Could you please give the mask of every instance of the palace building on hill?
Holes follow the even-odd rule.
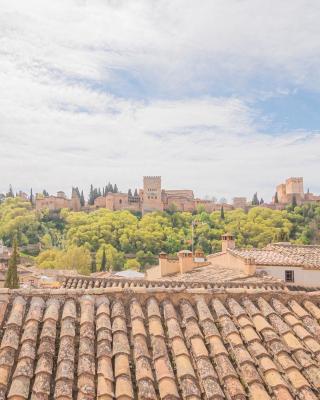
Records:
[[[304,189],[303,177],[291,177],[286,179],[285,183],[279,184],[276,188],[276,192],[277,200],[274,196],[273,201],[274,203],[277,202],[281,205],[285,205],[293,203],[293,198],[295,198],[297,204],[309,203],[316,202],[320,202],[320,196],[314,194],[309,192],[309,189],[305,194]]]
[[[65,208],[69,209],[73,211],[80,211],[81,207],[80,203],[80,199],[76,191],[73,188],[71,199],[68,199],[66,195],[63,191],[59,191],[56,196],[50,195],[49,196],[37,195],[35,202],[35,207],[37,211],[45,209],[49,209],[51,211],[59,210]]]
[[[220,210],[222,205],[212,201],[195,198],[194,194],[192,190],[167,190],[162,188],[161,180],[161,176],[145,176],[143,179],[143,188],[139,190],[138,196],[130,196],[126,193],[109,193],[105,196],[98,197],[94,203],[97,208],[106,208],[115,211],[125,209],[145,213],[155,211],[171,210],[182,211],[187,211],[191,212],[197,209],[198,206],[202,206],[208,212]],[[223,204],[225,210],[233,209],[233,206],[228,204]]]

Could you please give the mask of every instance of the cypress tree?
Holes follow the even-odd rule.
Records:
[[[274,203],[277,204],[279,203],[278,197],[278,193],[276,191],[274,198]]]
[[[223,221],[225,219],[224,208],[222,205],[220,212],[220,217]]]
[[[111,183],[109,182],[107,186],[107,193],[112,192],[113,192],[113,187]]]
[[[135,188],[134,195],[136,197],[140,196],[138,194],[138,190],[136,189]]]
[[[6,197],[10,197],[14,198],[14,193],[12,187],[12,185],[10,185],[9,188],[9,192],[7,193]]]
[[[103,252],[102,256],[101,265],[100,271],[101,271],[105,272],[106,270],[106,263],[107,265],[106,255],[105,248],[103,248]]]
[[[264,204],[264,202],[263,198],[261,198],[260,203],[260,204]]]
[[[252,205],[259,205],[259,201],[258,197],[257,192],[256,192],[253,197],[252,201]]]
[[[75,191],[75,192],[80,199],[80,191],[78,187],[74,187],[76,188],[72,188],[72,192]]]
[[[132,192],[130,188],[128,191],[128,197],[131,198],[132,196]]]
[[[113,191],[114,193],[118,193],[118,188],[116,184],[115,183]]]
[[[94,203],[94,195],[93,190],[93,186],[91,183],[90,187],[90,191],[89,194],[88,203],[89,205],[93,205]]]
[[[80,204],[82,207],[85,206],[85,201],[83,191],[82,189],[80,196]]]
[[[19,256],[17,248],[17,241],[18,240],[14,239],[13,246],[13,252],[9,260],[8,270],[7,270],[5,282],[5,287],[7,288],[14,289],[19,288],[19,282],[17,270],[17,266],[19,261]]]
[[[96,257],[95,253],[92,253],[91,256],[91,273],[97,272],[96,271]]]
[[[294,194],[292,197],[292,204],[291,204],[294,209],[297,205],[297,202],[296,197]]]
[[[33,191],[31,187],[30,194],[30,198],[29,199],[31,204],[33,205]]]

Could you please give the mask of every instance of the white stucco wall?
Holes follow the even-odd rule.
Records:
[[[291,270],[294,271],[294,284],[301,285],[316,286],[320,285],[320,270],[308,270],[297,267],[272,266],[261,266],[257,265],[257,272],[264,271],[270,275],[285,281],[285,271]]]

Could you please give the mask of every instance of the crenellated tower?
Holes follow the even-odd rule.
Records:
[[[161,176],[144,176],[143,179],[143,184],[142,213],[150,212],[155,211],[163,211],[162,193],[161,184]]]

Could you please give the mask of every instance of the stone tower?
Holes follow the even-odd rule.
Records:
[[[80,200],[79,196],[77,192],[74,188],[72,188],[71,205],[71,209],[74,211],[80,211],[81,207]]]
[[[304,194],[303,182],[303,178],[301,177],[291,177],[286,180],[286,191],[287,195],[291,195],[293,194],[300,195],[302,198]]]
[[[163,211],[162,195],[161,184],[161,176],[144,176],[143,179],[143,193],[142,212],[143,214],[147,212],[158,211]]]

